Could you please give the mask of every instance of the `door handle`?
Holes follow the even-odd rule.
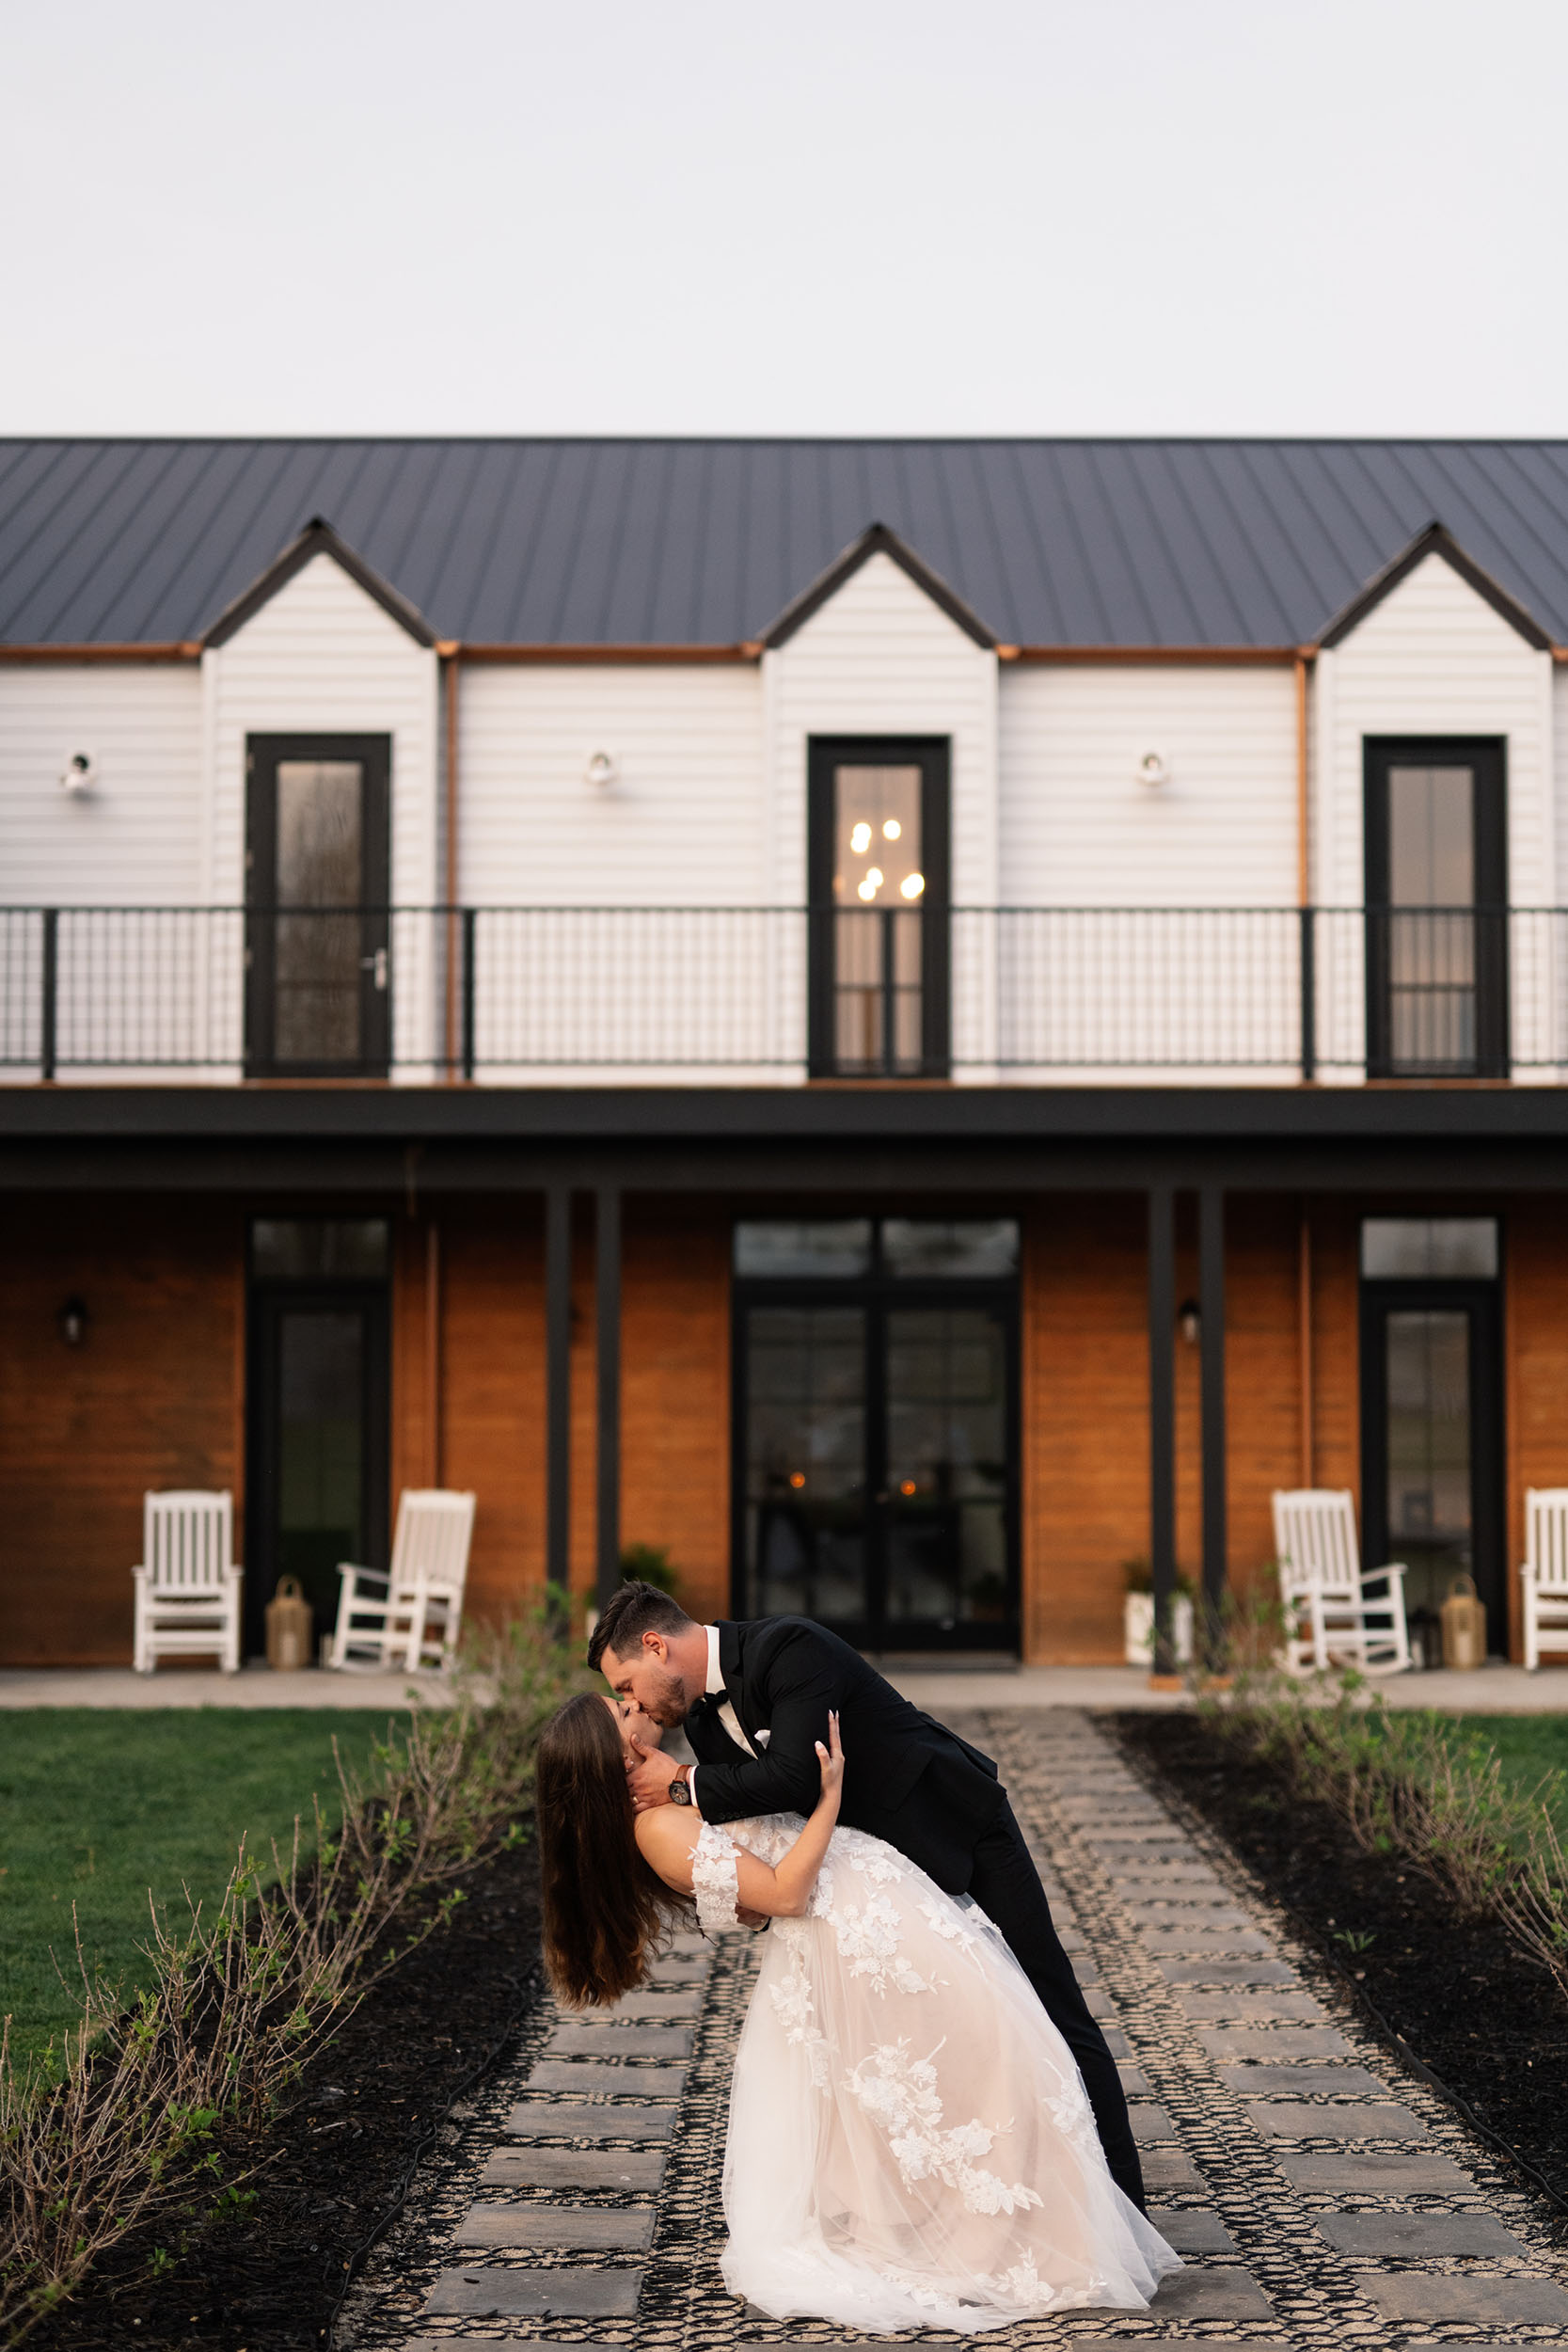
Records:
[[[374,952],[360,959],[360,969],[373,972],[373,986],[377,992],[385,993],[388,986],[388,949],[379,946]]]

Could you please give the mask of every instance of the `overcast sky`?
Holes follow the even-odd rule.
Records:
[[[84,433],[1271,433],[1560,434],[1568,428],[1568,266],[1562,235],[1568,8],[1546,0],[793,0],[785,7],[696,0],[5,0],[0,57],[0,431]]]

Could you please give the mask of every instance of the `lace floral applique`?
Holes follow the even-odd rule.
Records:
[[[888,2134],[890,2149],[906,2186],[933,2176],[958,2193],[966,2211],[982,2215],[1011,2214],[1042,2204],[1038,2193],[1021,2183],[1008,2184],[973,2160],[990,2153],[998,2130],[976,2120],[944,2130],[936,2070],[930,2059],[911,2059],[907,2039],[894,2044],[879,2045],[847,2074],[847,2087],[872,2121]]]
[[[1058,2132],[1072,2145],[1082,2148],[1098,2145],[1098,2137],[1094,2127],[1088,2101],[1080,2080],[1064,2081],[1062,2091],[1056,2096],[1047,2095],[1042,2102]]]
[[[692,1885],[699,1926],[705,1934],[737,1925],[738,1887],[736,1849],[723,1831],[705,1821],[691,1853]]]
[[[927,1897],[921,1901],[922,1914],[934,1931],[945,1941],[958,1944],[965,1950],[973,1949],[978,1940],[951,1903],[939,1902],[934,1897]]]
[[[919,1974],[898,1950],[899,1915],[896,1906],[884,1895],[874,1892],[862,1906],[832,1902],[826,1914],[852,1978],[870,1978],[870,1990],[884,1994],[889,1982],[904,1994],[932,1993],[937,1988]]]
[[[768,1988],[773,2009],[784,2029],[787,2042],[804,2048],[815,2088],[828,2089],[831,2075],[827,2040],[816,2019],[816,2008],[807,1963],[807,1941],[800,1920],[776,1921],[774,1931],[784,1942],[790,1957],[787,1973]]]

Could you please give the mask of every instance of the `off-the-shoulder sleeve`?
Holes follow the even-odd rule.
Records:
[[[738,1888],[736,1849],[723,1829],[705,1821],[691,1853],[692,1883],[699,1927],[705,1932],[737,1925]]]

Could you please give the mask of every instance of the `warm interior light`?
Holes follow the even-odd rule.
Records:
[[[863,901],[872,901],[877,895],[878,883],[869,874],[859,883],[857,895]]]
[[[901,837],[901,824],[895,818],[890,818],[884,821],[882,828],[883,837],[890,841],[895,841]]]
[[[850,847],[855,853],[863,854],[869,849],[872,836],[870,823],[861,820],[854,825],[850,837]]]
[[[900,1492],[907,1496],[913,1495],[917,1490],[916,1481],[911,1480],[905,1480],[901,1485]]]
[[[792,1487],[798,1489],[803,1487],[806,1482],[805,1473],[797,1471],[790,1474],[789,1483]]]
[[[912,873],[906,877],[900,886],[902,896],[907,899],[914,899],[922,895],[925,886],[923,874]]]

